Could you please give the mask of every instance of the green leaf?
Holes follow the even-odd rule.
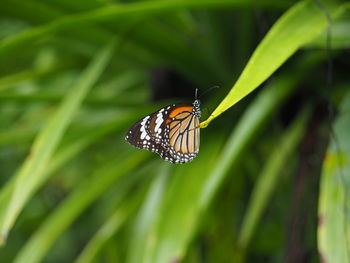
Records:
[[[337,50],[348,48],[350,47],[350,34],[349,30],[350,26],[350,17],[347,18],[337,19],[334,21],[332,21],[332,26],[330,31],[331,41],[330,40],[331,46],[329,46],[333,49],[339,49]],[[326,46],[327,40],[326,42],[327,34],[329,32],[326,31],[318,37],[311,42],[307,47],[310,48],[327,48]]]
[[[29,199],[45,174],[45,170],[49,161],[60,142],[66,130],[80,106],[84,98],[102,73],[112,55],[113,49],[113,45],[109,44],[99,52],[85,71],[81,75],[58,109],[53,115],[38,135],[33,144],[29,155],[19,170],[15,175],[15,180],[10,199],[8,203],[3,205],[7,208],[2,211],[4,214],[0,215],[1,243],[5,242],[9,231],[11,229],[23,207]]]
[[[160,208],[163,201],[169,175],[169,169],[172,165],[168,163],[163,163],[159,168],[159,172],[158,176],[154,178],[154,182],[152,184],[141,208],[136,218],[132,232],[129,244],[129,250],[127,254],[127,263],[135,263],[152,262],[151,258],[154,247],[155,242],[153,241],[154,237],[151,235],[154,227],[159,219],[160,213]]]
[[[51,159],[41,177],[37,179],[35,187],[32,191],[33,192],[44,184],[49,177],[61,167],[89,146],[109,133],[116,132],[120,126],[126,122],[130,123],[133,118],[134,120],[134,114],[125,114],[125,113],[116,120],[100,126],[94,129],[85,129],[84,134],[80,134],[79,139],[73,141],[57,149],[57,150]],[[0,216],[4,216],[4,211],[6,208],[6,204],[10,202],[11,194],[14,188],[16,177],[11,177],[2,188],[0,194]],[[2,220],[0,217],[0,223]],[[28,200],[30,197],[28,195]]]
[[[298,3],[288,10],[274,25],[256,49],[237,81],[222,102],[217,107],[206,121],[201,123],[201,127],[204,128],[215,118],[231,107],[259,86],[263,82],[291,56],[300,48],[319,35],[327,27],[327,21],[322,9],[315,4],[313,0],[308,1],[303,1]]]
[[[320,189],[319,203],[318,248],[321,256],[322,262],[328,263],[337,262],[350,263],[350,132],[350,92],[348,92],[342,103],[342,107],[334,125],[334,130],[323,164]]]
[[[35,70],[27,70],[22,72],[11,75],[5,76],[7,77],[0,78],[0,90],[1,92],[6,89],[19,82],[23,81],[37,78],[49,73],[50,72],[46,71],[42,70],[43,71]]]
[[[219,149],[223,141],[223,137],[221,133],[216,133],[216,140],[208,141],[205,148],[203,146],[197,160],[200,156],[204,161],[195,161],[189,164],[178,166],[172,175],[172,179],[169,183],[160,208],[160,215],[159,219],[154,221],[149,227],[148,244],[144,252],[141,262],[150,263],[176,262],[182,259],[186,253],[187,247],[197,230],[197,225],[199,222],[199,203],[200,193],[204,182],[210,168],[217,160]]]
[[[293,74],[289,74],[283,75],[275,79],[259,95],[250,105],[237,124],[234,130],[227,140],[218,162],[212,170],[202,190],[201,197],[201,206],[204,211],[207,208],[214,197],[216,192],[222,183],[229,170],[238,163],[244,150],[246,149],[266,123],[268,118],[274,111],[288,96],[296,87],[298,83],[307,72],[309,72],[312,64],[319,60],[311,57],[306,57],[297,64],[301,71],[298,71]],[[305,68],[300,65],[306,66]]]
[[[139,152],[139,153],[120,161],[117,163],[109,163],[103,167],[94,172],[91,178],[82,182],[50,216],[46,218],[42,225],[26,243],[24,247],[19,252],[14,262],[19,263],[28,263],[41,262],[46,253],[62,232],[66,230],[75,219],[94,201],[109,187],[123,175],[127,174],[140,165],[150,156],[143,152]]]
[[[144,1],[133,3],[120,5],[116,4],[72,15],[63,17],[41,26],[36,27],[23,32],[5,40],[0,43],[0,58],[6,54],[44,37],[74,27],[79,27],[83,24],[105,21],[116,21],[120,22],[122,18],[128,17],[126,18],[140,17],[144,18],[169,12],[181,11],[185,8],[201,9],[210,8],[225,7],[230,6],[234,7],[245,6],[251,6],[252,4],[244,0],[204,0],[200,1],[196,0],[175,0],[171,1]],[[289,3],[278,1],[261,1],[255,5],[264,6],[271,6],[284,7],[289,5]]]
[[[291,155],[295,150],[305,132],[307,120],[309,116],[309,111],[303,111],[291,125],[282,137],[280,142],[276,144],[277,146],[268,159],[260,175],[258,175],[258,179],[253,190],[246,213],[243,219],[243,224],[240,230],[238,241],[238,246],[245,252],[255,232],[263,213],[272,197],[273,193],[279,182]]]
[[[108,241],[117,233],[130,218],[134,211],[137,205],[139,205],[141,197],[143,198],[143,192],[138,191],[137,194],[132,196],[131,200],[127,200],[122,203],[116,210],[106,221],[100,228],[87,244],[83,250],[75,261],[77,263],[84,263],[93,262],[98,253],[105,244]]]

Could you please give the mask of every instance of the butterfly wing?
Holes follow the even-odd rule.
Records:
[[[138,148],[143,149],[149,149],[152,141],[149,133],[147,128],[150,117],[150,115],[148,115],[135,123],[129,130],[126,135],[125,138],[130,144]]]
[[[185,105],[175,109],[171,111],[168,117],[165,136],[165,142],[169,149],[170,154],[175,158],[176,162],[181,163],[192,161],[197,155],[199,151],[199,145],[200,141],[199,132],[199,119],[197,115],[193,112],[193,107]]]
[[[129,130],[125,138],[130,144],[138,148],[147,150],[158,153],[163,159],[174,163],[183,163],[191,161],[195,158],[199,150],[199,118],[194,114],[192,105],[186,105],[174,104],[163,108],[151,114],[146,116],[134,124]]]
[[[129,130],[126,135],[125,138],[130,144],[138,148],[147,150],[158,153],[162,158],[170,161],[173,159],[166,147],[162,146],[162,142],[164,134],[165,128],[165,120],[168,114],[168,110],[169,110],[171,106],[169,106],[158,110],[158,111],[146,116],[140,120],[135,123]]]

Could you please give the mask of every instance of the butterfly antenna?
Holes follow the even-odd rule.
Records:
[[[198,96],[197,98],[198,92],[198,88],[196,88],[195,91],[195,100],[197,100]]]
[[[199,97],[203,96],[205,94],[214,89],[216,89],[220,88],[218,85],[214,85],[216,86],[213,86],[205,91],[201,94],[200,95]]]

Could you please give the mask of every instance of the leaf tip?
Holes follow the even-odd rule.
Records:
[[[202,128],[206,128],[208,126],[209,122],[208,121],[205,121],[201,122],[199,127]]]

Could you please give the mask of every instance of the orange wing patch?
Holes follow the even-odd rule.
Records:
[[[191,112],[193,111],[193,107],[191,106],[183,106],[175,108],[169,115],[169,118],[173,118],[180,113],[187,111]]]
[[[173,119],[174,117],[181,118],[182,118],[184,114],[188,114],[188,112],[192,112],[193,111],[193,107],[191,106],[182,106],[175,108],[168,116],[168,117],[165,122],[165,125],[168,125],[172,118]]]

